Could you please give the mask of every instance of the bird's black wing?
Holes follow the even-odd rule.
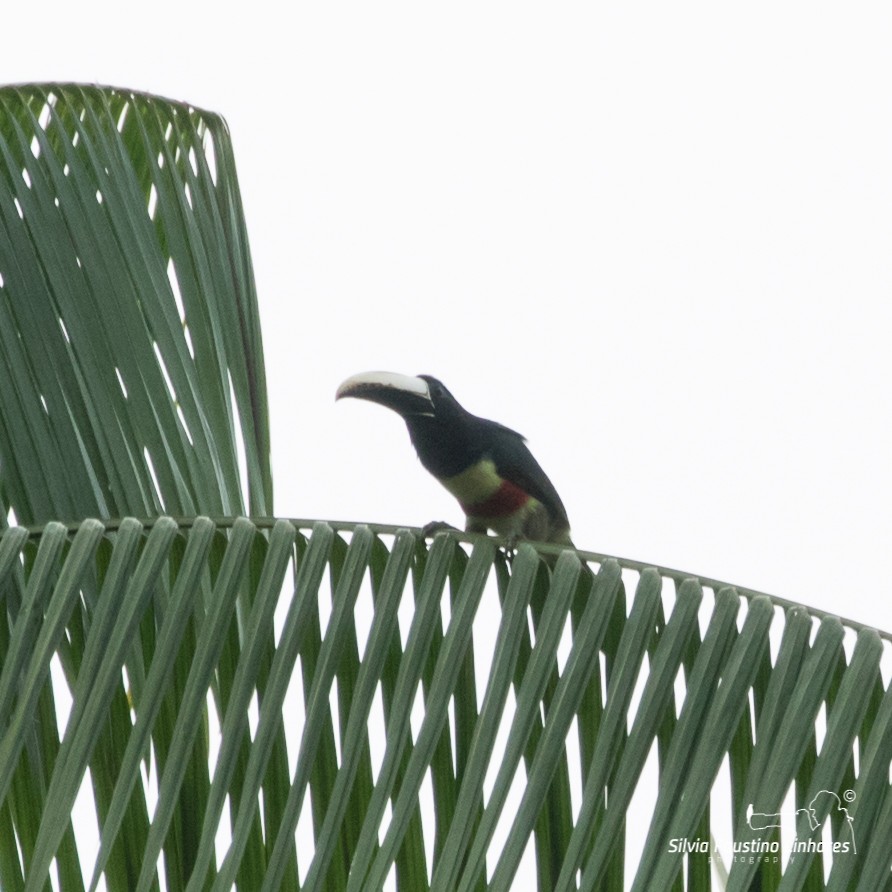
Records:
[[[527,446],[523,436],[515,431],[496,422],[479,419],[489,430],[487,440],[490,445],[487,453],[494,463],[499,476],[517,485],[544,505],[551,517],[569,526],[566,510],[554,486]]]

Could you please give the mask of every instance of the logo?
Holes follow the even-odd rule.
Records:
[[[820,790],[806,807],[798,809],[792,814],[792,820],[798,827],[800,816],[805,815],[812,835],[805,839],[800,839],[798,833],[793,842],[792,853],[823,852],[828,849],[823,840],[814,838],[814,834],[820,831],[823,822],[817,816],[825,811],[828,816],[836,809],[842,819],[839,839],[833,841],[829,849],[833,854],[848,853],[857,854],[853,819],[843,802],[851,803],[855,798],[855,791],[846,790],[842,799],[834,791]],[[747,823],[754,832],[774,828],[780,828],[783,813],[768,813],[756,812],[751,804],[747,811]]]
[[[834,856],[845,854],[857,854],[853,819],[846,805],[855,801],[856,793],[852,790],[846,790],[842,797],[832,791],[822,789],[816,793],[807,806],[790,812],[767,813],[755,811],[753,803],[748,806],[746,816],[748,827],[755,833],[781,828],[782,821],[797,828],[797,834],[793,840],[789,859],[794,860],[797,854],[816,853],[830,853]],[[733,841],[733,860],[779,861],[781,853],[780,840],[757,836],[751,839]],[[669,840],[668,851],[673,854],[705,853],[721,860],[721,855],[713,840],[700,838],[690,839],[678,837]],[[822,827],[826,820],[818,817],[823,814],[828,817],[834,814],[834,809],[840,820],[836,824],[839,828],[837,838],[829,842],[822,839]],[[804,815],[809,831],[805,838],[800,838],[798,831],[800,820]]]

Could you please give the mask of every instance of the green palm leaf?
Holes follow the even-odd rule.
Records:
[[[639,577],[628,612],[615,610],[621,586],[619,562],[590,555],[594,576],[565,551],[549,577],[533,547],[522,545],[514,561],[493,655],[474,650],[472,631],[483,610],[492,608],[499,555],[490,540],[475,536],[469,560],[457,533],[438,536],[428,554],[410,531],[316,526],[309,536],[292,523],[216,525],[202,519],[185,526],[162,520],[147,528],[132,521],[104,528],[93,520],[68,530],[54,523],[30,535],[11,528],[0,541],[0,583],[11,623],[4,635],[0,701],[3,706],[3,845],[21,848],[23,858],[1,860],[3,888],[42,888],[53,858],[82,863],[65,844],[84,844],[68,823],[73,800],[105,737],[121,737],[120,771],[102,818],[102,842],[95,868],[83,868],[111,888],[152,888],[163,851],[167,887],[298,887],[316,889],[381,887],[396,864],[402,888],[512,888],[530,839],[546,831],[559,868],[549,888],[602,888],[646,760],[668,715],[673,721],[644,852],[628,880],[633,889],[671,888],[686,859],[693,878],[695,858],[669,850],[668,840],[695,834],[723,760],[743,723],[756,730],[746,757],[745,800],[763,812],[779,810],[787,789],[803,777],[802,799],[832,790],[850,804],[858,854],[797,856],[783,870],[742,859],[732,865],[727,888],[749,889],[757,872],[764,888],[806,889],[814,859],[832,865],[830,888],[855,888],[862,876],[887,877],[892,859],[887,844],[892,696],[879,677],[880,637],[862,628],[850,659],[839,645],[845,626],[825,616],[811,644],[802,631],[812,623],[800,607],[782,614],[786,632],[764,678],[756,679],[775,608],[768,598],[724,590],[714,599],[706,632],[687,671],[683,659],[697,635],[701,586],[676,574],[626,567],[623,578]],[[444,821],[444,843],[432,859],[411,837],[423,780],[436,764],[437,740],[454,732],[455,701],[466,656],[488,680],[464,761],[434,787],[434,819]],[[42,786],[16,784],[31,768],[31,735],[53,736],[40,702],[62,693],[47,671],[54,644],[80,623],[87,627],[70,716]],[[603,715],[591,738],[593,758],[568,774],[581,799],[569,828],[540,824],[542,812],[560,813],[563,788],[552,781],[565,761],[568,731],[585,713],[582,698],[610,635],[620,643],[606,677]],[[331,699],[349,657],[343,642],[354,634],[353,599],[374,573],[378,578],[372,626],[344,717],[335,722]],[[304,722],[287,734],[292,764],[271,760],[289,678],[296,661],[314,668],[304,687]],[[113,708],[127,649],[141,636],[145,686],[124,721]],[[214,761],[208,753],[201,706],[226,676],[233,679],[221,717],[222,745]],[[318,590],[338,542],[347,545],[331,614],[319,640],[310,631],[320,620]],[[348,812],[375,734],[385,735],[384,753],[360,813]],[[545,580],[547,595],[529,660],[518,645],[537,580]],[[282,597],[291,604],[269,673],[260,658],[274,607]],[[544,715],[520,801],[509,809],[508,792],[537,721]],[[585,602],[555,688],[549,692],[560,640],[576,597]],[[263,821],[263,778],[289,792],[276,827]],[[408,710],[421,688],[429,657],[435,664],[420,726],[410,735]],[[829,702],[826,734],[806,778],[802,774],[820,706]],[[433,636],[450,575],[457,584],[454,608],[442,636]],[[377,686],[393,683],[392,707],[377,727],[372,707]],[[214,845],[227,796],[232,830],[218,861]],[[158,759],[157,795],[138,765],[147,748]],[[224,631],[236,626],[239,596],[252,605],[243,639]],[[396,620],[401,600],[413,604],[413,623],[403,641]],[[78,586],[101,578],[96,604],[77,603]],[[248,703],[264,691],[254,739],[247,736]],[[738,843],[754,838],[744,809],[734,816]],[[863,753],[852,798],[844,797],[856,748]],[[657,622],[669,583],[678,585],[667,623]],[[677,719],[667,694],[686,675]],[[303,815],[315,825],[313,840],[293,835]],[[322,758],[333,758],[333,776],[313,771]],[[785,831],[810,835],[803,818]],[[511,727],[502,747],[495,744],[501,727]],[[787,708],[777,712],[780,691],[787,691]],[[333,734],[337,753],[323,755]],[[81,875],[60,887],[78,889]],[[712,887],[690,879],[689,889]],[[176,713],[162,708],[173,697]]]
[[[231,146],[225,124],[218,116],[129,91],[71,86],[0,88],[0,369],[0,473],[8,507],[22,523],[95,516],[219,513],[271,513],[267,405],[256,299]],[[239,443],[244,445],[245,487],[239,467]]]

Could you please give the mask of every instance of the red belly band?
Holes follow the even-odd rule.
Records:
[[[486,499],[475,503],[462,503],[461,507],[466,515],[473,517],[493,518],[510,516],[526,504],[530,497],[524,490],[509,481],[504,480],[496,491]]]

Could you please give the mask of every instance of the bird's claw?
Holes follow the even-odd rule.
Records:
[[[431,521],[422,527],[421,532],[422,538],[429,538],[435,535],[436,533],[447,530],[457,530],[457,528],[450,524],[444,521]]]
[[[505,556],[509,565],[511,565],[516,554],[516,550],[518,542],[520,538],[517,534],[506,537],[504,547]]]

